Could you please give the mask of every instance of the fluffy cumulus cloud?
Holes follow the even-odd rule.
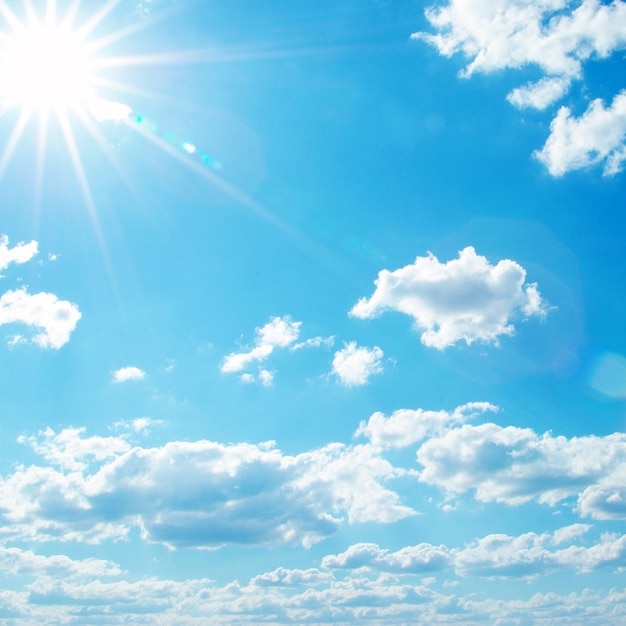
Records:
[[[5,269],[12,263],[22,264],[27,262],[37,255],[38,251],[38,244],[35,240],[28,243],[19,243],[15,246],[9,249],[9,238],[5,235],[0,235],[0,271]]]
[[[373,318],[388,310],[395,310],[411,316],[417,329],[424,329],[420,339],[425,346],[443,349],[463,340],[468,344],[478,341],[497,344],[500,336],[512,335],[515,329],[512,320],[516,317],[544,316],[547,309],[535,283],[526,283],[526,270],[516,262],[507,259],[499,261],[494,267],[484,256],[478,256],[472,246],[460,251],[458,259],[442,263],[431,253],[424,257],[417,257],[415,263],[393,271],[382,270],[375,281],[376,289],[372,297],[360,299],[350,312],[353,317]]]
[[[384,355],[382,350],[376,345],[372,348],[364,347],[358,347],[356,343],[353,341],[345,344],[343,348],[334,354],[332,365],[332,373],[336,375],[342,384],[349,387],[356,386],[361,386],[367,384],[371,376],[382,372],[383,370],[381,362]]]
[[[583,168],[600,163],[604,163],[604,175],[613,175],[620,171],[626,158],[626,91],[622,91],[614,99],[610,107],[606,108],[601,100],[594,100],[583,115],[577,118],[572,116],[569,107],[561,107],[550,126],[550,135],[543,148],[535,153],[537,158],[544,163],[552,175],[560,176],[569,171]]]
[[[488,73],[504,69],[536,66],[542,71],[546,77],[511,93],[508,99],[515,105],[543,108],[563,95],[567,90],[570,80],[582,77],[584,63],[591,58],[605,58],[626,46],[626,5],[623,1],[603,2],[599,0],[450,0],[446,5],[428,8],[425,15],[436,33],[417,32],[411,36],[431,44],[445,57],[460,52],[470,61],[460,75],[468,77],[477,72]]]
[[[486,423],[478,425],[463,424],[440,435],[434,435],[417,450],[417,459],[422,468],[419,480],[439,487],[449,494],[461,493],[471,489],[479,501],[519,505],[532,500],[553,506],[572,498],[577,499],[577,509],[580,514],[598,519],[626,519],[626,434],[616,433],[602,437],[590,436],[568,438],[547,433],[538,436],[532,429]]]
[[[143,380],[145,377],[145,372],[139,368],[134,366],[127,366],[114,371],[112,373],[113,382],[119,383],[128,381],[137,380]]]
[[[435,434],[440,434],[454,424],[462,423],[476,415],[488,411],[497,411],[498,407],[486,402],[473,402],[457,407],[453,412],[441,411],[426,411],[422,409],[399,409],[387,418],[382,412],[373,413],[367,422],[361,422],[354,436],[366,436],[373,445],[394,448],[403,448]]]
[[[20,324],[32,326],[42,331],[32,336],[32,341],[41,347],[58,349],[68,342],[81,316],[78,306],[68,301],[60,300],[55,294],[43,292],[35,294],[29,294],[27,290],[23,288],[6,292],[0,296],[0,325],[7,324]]]
[[[63,539],[95,542],[125,536],[132,527],[140,528],[144,540],[173,546],[216,547],[230,543],[274,545],[310,545],[336,531],[342,523],[374,522],[387,523],[415,514],[386,483],[411,472],[395,468],[371,445],[350,446],[334,444],[293,456],[283,455],[272,442],[256,445],[242,443],[226,445],[210,441],[172,442],[157,448],[130,447],[125,437],[86,437],[82,429],[67,429],[57,434],[48,429],[37,436],[20,438],[48,463],[17,468],[14,473],[0,480],[0,538],[20,537],[41,540]]]
[[[544,74],[538,80],[513,89],[507,96],[508,101],[518,108],[545,109],[567,94],[573,81],[583,77],[584,64],[589,60],[606,58],[616,51],[626,48],[626,4],[621,0],[605,1],[595,0],[450,0],[447,4],[427,9],[426,16],[436,33],[417,32],[411,37],[427,42],[445,56],[462,53],[469,61],[460,76],[469,77],[476,72],[488,73],[500,70],[534,66]],[[606,109],[602,101],[596,99],[579,119],[572,116],[569,108],[562,106],[551,125],[551,133],[544,147],[535,154],[553,176],[560,176],[571,170],[603,163],[605,176],[620,172],[626,153],[624,138],[626,127],[624,108],[625,96],[623,92],[616,96],[611,106]]]

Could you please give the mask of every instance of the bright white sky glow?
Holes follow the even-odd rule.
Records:
[[[86,48],[77,36],[68,29],[52,23],[36,24],[23,26],[13,35],[5,35],[2,42],[3,46],[0,58],[0,88],[2,97],[11,103],[22,104],[28,107],[42,109],[55,109],[80,106],[93,97],[93,77]]]

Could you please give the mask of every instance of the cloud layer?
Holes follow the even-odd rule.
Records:
[[[373,318],[388,310],[399,311],[412,317],[416,328],[425,330],[421,336],[422,344],[442,350],[462,340],[469,344],[477,341],[497,344],[500,336],[514,334],[513,317],[545,316],[546,306],[535,283],[526,283],[526,270],[513,260],[501,260],[493,267],[484,256],[478,256],[472,246],[460,251],[458,259],[443,263],[430,253],[425,257],[417,257],[415,263],[393,271],[382,270],[375,281],[376,289],[372,297],[360,299],[349,314],[361,318]]]

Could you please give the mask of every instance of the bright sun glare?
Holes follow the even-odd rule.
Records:
[[[0,57],[0,94],[6,106],[21,105],[31,109],[43,110],[76,108],[88,102],[93,96],[93,85],[94,79],[87,48],[76,33],[62,24],[58,24],[52,19],[48,18],[43,23],[33,19],[24,24],[18,22],[13,25],[14,33],[2,35]]]
[[[9,104],[22,104],[30,108],[47,109],[56,109],[80,106],[91,97],[93,81],[87,51],[76,36],[65,29],[54,24],[37,24],[27,28],[6,40],[1,58],[0,83],[0,91]]]

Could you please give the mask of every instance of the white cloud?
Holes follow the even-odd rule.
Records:
[[[17,548],[0,546],[0,572],[14,576],[43,576],[66,579],[70,578],[101,577],[117,577],[123,573],[117,564],[99,559],[91,558],[75,560],[63,555],[42,556],[31,551]]]
[[[570,109],[562,106],[550,126],[550,134],[543,148],[535,153],[536,157],[545,164],[551,174],[555,176],[561,176],[569,171],[583,168],[600,163],[604,163],[604,175],[613,175],[621,171],[623,163],[626,159],[626,89],[616,96],[608,110],[600,99],[594,100],[580,118],[572,118]]]
[[[262,368],[259,372],[258,378],[262,385],[267,387],[272,386],[274,378],[274,373],[270,371]]]
[[[19,243],[12,248],[9,248],[9,239],[5,234],[0,237],[0,270],[4,270],[12,263],[22,264],[27,262],[37,255],[38,251],[38,243],[34,240],[28,243]]]
[[[116,428],[127,430],[131,430],[138,434],[147,434],[155,426],[162,426],[165,422],[162,420],[157,420],[146,417],[134,418],[129,422],[122,420],[115,422],[113,426]]]
[[[25,288],[6,292],[0,296],[0,325],[5,324],[18,323],[36,327],[44,331],[32,337],[32,341],[41,347],[58,349],[68,342],[81,314],[77,306],[67,301],[59,300],[55,294],[42,292],[30,295]]]
[[[181,547],[218,547],[228,543],[308,546],[335,532],[342,523],[391,522],[416,514],[384,483],[411,473],[394,467],[371,445],[348,446],[338,443],[292,456],[282,454],[272,442],[256,445],[241,443],[225,445],[210,441],[174,442],[154,448],[130,447],[126,437],[85,437],[83,429],[67,429],[57,434],[48,429],[36,437],[20,438],[47,461],[48,465],[19,466],[12,475],[0,479],[3,506],[0,512],[0,537],[39,541],[56,540],[97,542],[126,536],[131,528],[138,527],[146,541]]]
[[[416,458],[423,468],[420,473],[420,481],[440,487],[449,494],[473,491],[477,500],[484,502],[499,502],[518,506],[532,500],[553,506],[567,499],[577,498],[579,514],[597,519],[626,519],[626,434],[614,433],[603,437],[591,436],[568,438],[547,433],[539,435],[530,429],[486,423],[476,426],[466,424],[432,437],[419,448]]]
[[[519,108],[533,108],[541,110],[546,109],[549,105],[558,100],[567,92],[570,86],[570,79],[563,77],[546,77],[534,83],[528,83],[522,87],[513,89],[507,98],[510,103]]]
[[[322,567],[332,569],[356,569],[365,567],[387,572],[409,572],[417,574],[444,569],[449,565],[451,551],[445,545],[436,546],[425,543],[414,546],[408,546],[395,552],[389,552],[372,543],[361,543],[350,546],[344,553],[336,555],[329,555],[323,558]]]
[[[143,380],[146,375],[144,371],[137,367],[133,366],[128,366],[119,369],[112,372],[113,382],[119,383],[128,381],[133,380]]]
[[[336,341],[334,336],[325,337],[319,336],[311,338],[293,345],[291,348],[292,351],[296,351],[305,348],[313,348],[324,347],[328,349],[332,347]]]
[[[274,317],[264,326],[255,330],[256,336],[254,347],[249,350],[237,353],[231,353],[225,357],[220,368],[222,372],[238,372],[243,370],[251,363],[256,361],[261,362],[268,358],[276,347],[286,347],[296,341],[299,335],[301,322],[294,322],[289,315],[281,317]]]
[[[371,376],[382,372],[383,370],[381,363],[383,352],[378,346],[372,348],[364,347],[357,347],[356,342],[353,341],[348,343],[344,344],[344,348],[335,353],[332,364],[332,373],[338,376],[342,384],[349,386],[361,386],[367,384]]]
[[[127,119],[132,113],[131,107],[125,104],[100,98],[94,98],[87,105],[89,111],[98,122],[109,121],[121,121]]]
[[[412,38],[423,40],[436,48],[440,54],[448,57],[460,52],[470,61],[460,75],[469,78],[474,72],[489,73],[504,69],[517,69],[534,65],[543,72],[549,82],[542,80],[535,86],[527,86],[510,94],[509,98],[515,105],[544,107],[564,94],[571,79],[582,78],[583,63],[592,58],[605,58],[626,45],[626,6],[623,1],[603,2],[596,0],[450,0],[446,5],[426,9],[426,17],[437,33],[414,32]]]
[[[416,328],[425,329],[421,337],[421,342],[427,346],[443,349],[463,340],[468,344],[478,341],[497,344],[499,336],[514,334],[513,316],[545,316],[546,308],[535,283],[525,283],[526,270],[516,262],[506,259],[492,266],[484,256],[478,256],[470,245],[459,252],[459,258],[442,264],[431,252],[425,257],[417,257],[415,263],[393,271],[382,270],[375,281],[376,289],[370,299],[362,298],[350,311],[351,316],[362,318],[373,318],[388,310],[399,311],[412,317]]]
[[[464,576],[509,577],[529,577],[543,575],[559,569],[567,569],[579,572],[588,572],[604,567],[612,566],[617,567],[626,564],[626,534],[622,536],[603,534],[598,543],[588,547],[577,545],[570,545],[565,548],[553,550],[552,546],[562,542],[564,537],[577,538],[589,530],[589,525],[578,524],[560,529],[553,534],[549,533],[538,534],[533,532],[526,533],[516,537],[503,534],[493,534],[477,540],[455,554],[454,561],[457,574]]]
[[[130,450],[130,446],[124,438],[116,437],[104,437],[96,436],[84,438],[85,428],[66,428],[58,434],[48,427],[45,431],[40,431],[37,436],[19,436],[18,442],[27,444],[39,455],[52,464],[68,470],[85,470],[88,466],[86,459],[91,458],[95,462],[111,459]]]
[[[373,445],[398,448],[405,447],[433,435],[442,433],[449,426],[463,422],[484,411],[499,411],[498,407],[486,402],[473,402],[457,407],[453,412],[400,409],[387,418],[383,413],[377,412],[371,415],[367,423],[362,420],[354,436],[366,436]]]

